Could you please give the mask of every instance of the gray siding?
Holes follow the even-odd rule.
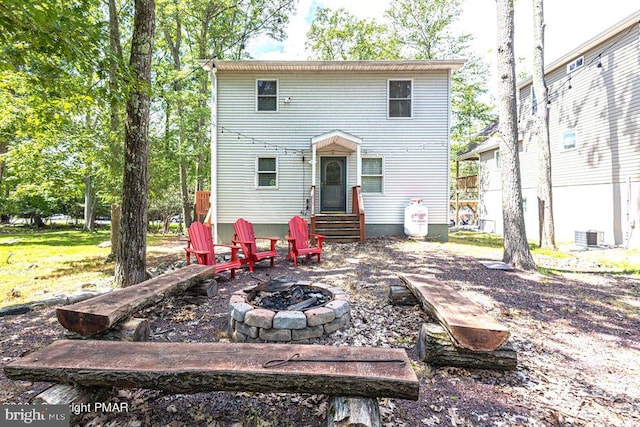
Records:
[[[624,182],[628,176],[640,180],[640,56],[637,31],[631,31],[601,57],[602,68],[597,67],[599,54],[613,44],[613,40],[609,40],[584,54],[584,66],[571,74],[571,82],[564,66],[547,76],[551,94],[550,127],[552,158],[552,170],[554,186],[587,185]],[[533,117],[530,113],[530,85],[520,89],[521,105],[521,128],[525,130],[525,137],[533,155],[530,159],[523,159],[523,163],[536,160],[532,134]],[[575,129],[577,134],[577,148],[570,150],[562,150],[562,133],[568,129]],[[523,170],[523,181],[535,185],[536,167]]]
[[[572,240],[574,231],[593,229],[604,231],[606,244],[624,244],[631,234],[631,244],[638,248],[637,226],[640,216],[640,50],[636,24],[582,54],[576,54],[572,60],[584,55],[584,66],[572,72],[570,81],[565,65],[547,74],[547,83],[550,89],[550,129],[556,234],[559,241]],[[529,238],[537,238],[537,150],[533,133],[534,117],[531,113],[531,84],[519,89],[519,125],[523,139],[524,149],[520,154],[523,193],[526,203],[525,219]],[[482,196],[485,212],[493,214],[488,219],[500,221],[497,217],[499,198],[490,192],[500,189],[500,175],[484,174],[486,193]],[[562,133],[569,129],[576,129],[577,140],[576,149],[563,150]],[[493,152],[481,154],[481,164],[486,170],[493,160]],[[635,222],[636,232],[629,226]],[[602,67],[597,66],[601,60]]]
[[[219,223],[230,223],[241,216],[257,223],[285,223],[305,207],[311,184],[311,138],[336,129],[364,138],[361,147],[363,157],[381,155],[384,159],[384,194],[364,194],[368,224],[401,224],[404,219],[404,207],[411,197],[422,197],[429,210],[429,222],[446,224],[448,212],[448,125],[449,81],[447,72],[402,75],[375,73],[356,75],[345,73],[292,73],[260,74],[220,72],[218,76],[218,165]],[[387,78],[413,78],[413,119],[387,119]],[[279,80],[278,112],[255,112],[255,80],[273,78]],[[278,189],[255,189],[255,158],[258,154],[278,157]],[[347,211],[351,207],[350,192],[356,181],[356,155],[334,146],[317,151],[319,156],[347,155]],[[320,183],[319,157],[316,183]],[[263,142],[280,146],[278,151]],[[285,97],[290,97],[291,103],[283,103]]]

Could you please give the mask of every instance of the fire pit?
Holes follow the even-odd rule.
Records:
[[[229,332],[235,342],[304,342],[330,334],[347,325],[350,321],[350,309],[349,298],[342,289],[318,283],[287,279],[276,279],[234,293],[231,297],[229,307]]]

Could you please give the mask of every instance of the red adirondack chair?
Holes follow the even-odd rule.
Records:
[[[201,223],[196,221],[189,226],[188,231],[189,238],[186,249],[186,264],[189,265],[191,261],[191,254],[195,255],[197,263],[203,265],[216,265],[215,273],[225,271],[231,271],[231,278],[234,279],[236,275],[235,270],[241,268],[241,263],[237,256],[239,248],[238,246],[219,244],[214,244],[213,241],[210,227]],[[231,249],[231,260],[223,263],[216,263],[215,251],[215,247],[227,247]]]
[[[292,258],[294,262],[294,265],[297,265],[297,258],[300,256],[306,256],[308,260],[313,255],[317,255],[317,261],[320,262],[321,258],[323,240],[325,239],[325,235],[313,234],[309,234],[307,221],[299,216],[295,216],[288,222],[289,230],[289,234],[285,237],[288,242],[289,250],[287,258]],[[318,243],[315,247],[310,246],[310,238],[315,238]]]
[[[234,224],[235,235],[232,241],[234,245],[239,245],[242,249],[245,258],[240,260],[242,264],[249,263],[249,271],[253,273],[254,263],[267,259],[271,260],[271,267],[274,267],[275,258],[279,256],[275,248],[276,242],[280,239],[272,237],[256,237],[254,233],[253,225],[248,221],[240,217]],[[270,249],[265,251],[258,251],[256,240],[270,240]]]

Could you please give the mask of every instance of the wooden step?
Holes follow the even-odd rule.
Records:
[[[59,340],[40,350],[15,360],[4,367],[5,376],[14,380],[39,381],[105,387],[158,389],[176,393],[191,393],[211,391],[225,391],[305,393],[349,396],[382,397],[418,400],[419,383],[404,349],[288,344],[126,342],[92,340],[82,341]]]
[[[421,303],[425,311],[438,320],[451,336],[454,345],[466,349],[476,351],[494,351],[506,343],[510,334],[506,326],[485,312],[482,308],[453,289],[433,277],[411,274],[400,274],[399,276],[405,283],[407,287]]]
[[[358,215],[350,214],[317,214],[315,217],[315,233],[325,235],[326,237],[325,241],[329,242],[350,243],[360,241],[360,225]]]
[[[327,236],[336,236],[345,235],[349,236],[354,235],[359,236],[359,228],[322,228],[316,227],[316,234],[321,234]]]
[[[328,222],[332,223],[337,222],[358,222],[358,216],[351,214],[316,214],[315,217],[316,222],[321,222],[323,223]]]

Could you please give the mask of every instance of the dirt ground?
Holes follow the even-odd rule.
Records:
[[[373,239],[364,244],[327,244],[321,265],[307,260],[296,268],[282,257],[271,270],[266,262],[252,274],[242,270],[234,282],[221,277],[218,295],[212,298],[182,296],[169,299],[141,313],[152,321],[152,341],[207,342],[227,340],[227,304],[231,292],[271,276],[305,279],[337,286],[351,294],[352,325],[314,343],[405,348],[421,383],[419,401],[379,399],[384,426],[640,426],[640,280],[604,274],[565,274],[561,276],[544,276],[534,273],[487,270],[476,258],[449,252],[440,244],[399,239]],[[391,306],[385,298],[389,285],[399,285],[398,272],[432,274],[478,304],[509,327],[518,358],[517,369],[509,372],[430,366],[418,360],[415,345],[420,324],[430,319],[418,306]],[[92,426],[326,426],[327,396],[320,395],[237,393],[222,392],[180,395],[148,390],[111,390],[96,399],[109,402],[129,402],[127,413],[83,412],[73,416],[73,425]],[[64,336],[52,307],[0,319],[0,366]],[[26,403],[49,385],[9,380],[0,373],[0,403]]]

